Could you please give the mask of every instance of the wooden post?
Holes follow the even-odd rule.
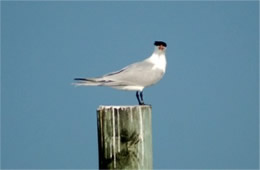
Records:
[[[99,161],[99,169],[152,169],[152,132],[151,119],[152,115],[151,110],[151,106],[147,105],[142,106],[100,106],[97,111],[98,135]]]

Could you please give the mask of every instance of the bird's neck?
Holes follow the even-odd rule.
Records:
[[[154,64],[154,68],[161,69],[164,73],[166,69],[166,59],[165,52],[155,50],[154,53],[146,60]]]
[[[155,47],[153,54],[160,55],[158,56],[163,55],[165,56],[165,50],[161,50],[157,47]]]

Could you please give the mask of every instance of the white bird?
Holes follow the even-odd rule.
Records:
[[[161,80],[166,70],[166,55],[165,55],[167,44],[162,41],[155,41],[154,43],[155,47],[154,51],[151,56],[144,60],[139,62],[134,63],[125,67],[118,71],[106,74],[100,77],[94,78],[75,78],[76,83],[75,81],[74,85],[79,86],[106,86],[122,90],[136,91],[136,95],[139,105],[144,105],[143,94],[143,89],[156,83]],[[138,96],[140,92],[140,97]]]

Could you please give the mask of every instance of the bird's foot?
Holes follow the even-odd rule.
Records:
[[[136,95],[139,105],[147,105],[152,106],[149,104],[145,104],[143,98],[143,93],[141,90],[140,95],[139,97],[139,93],[137,90]]]
[[[147,105],[143,102],[139,102],[139,105]]]
[[[151,104],[147,104],[143,102],[140,102],[139,105],[141,106],[145,106],[145,105],[149,106],[153,106]]]

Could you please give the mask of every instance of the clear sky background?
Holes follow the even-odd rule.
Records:
[[[153,136],[154,168],[182,169],[223,168],[227,169],[236,168],[246,169],[259,167],[259,46],[259,1],[228,1],[214,2],[210,1],[162,2],[71,2],[29,2],[1,2],[1,158],[2,168],[37,169],[44,168],[77,169],[98,168],[96,109],[100,105],[136,105],[135,92],[119,91],[104,87],[80,87],[76,88],[71,85],[74,77],[100,76],[108,72],[115,71],[131,63],[142,60],[150,56],[154,48],[152,43],[156,40],[162,40],[168,43],[167,56],[167,71],[160,83],[144,90],[145,101],[153,106]]]

